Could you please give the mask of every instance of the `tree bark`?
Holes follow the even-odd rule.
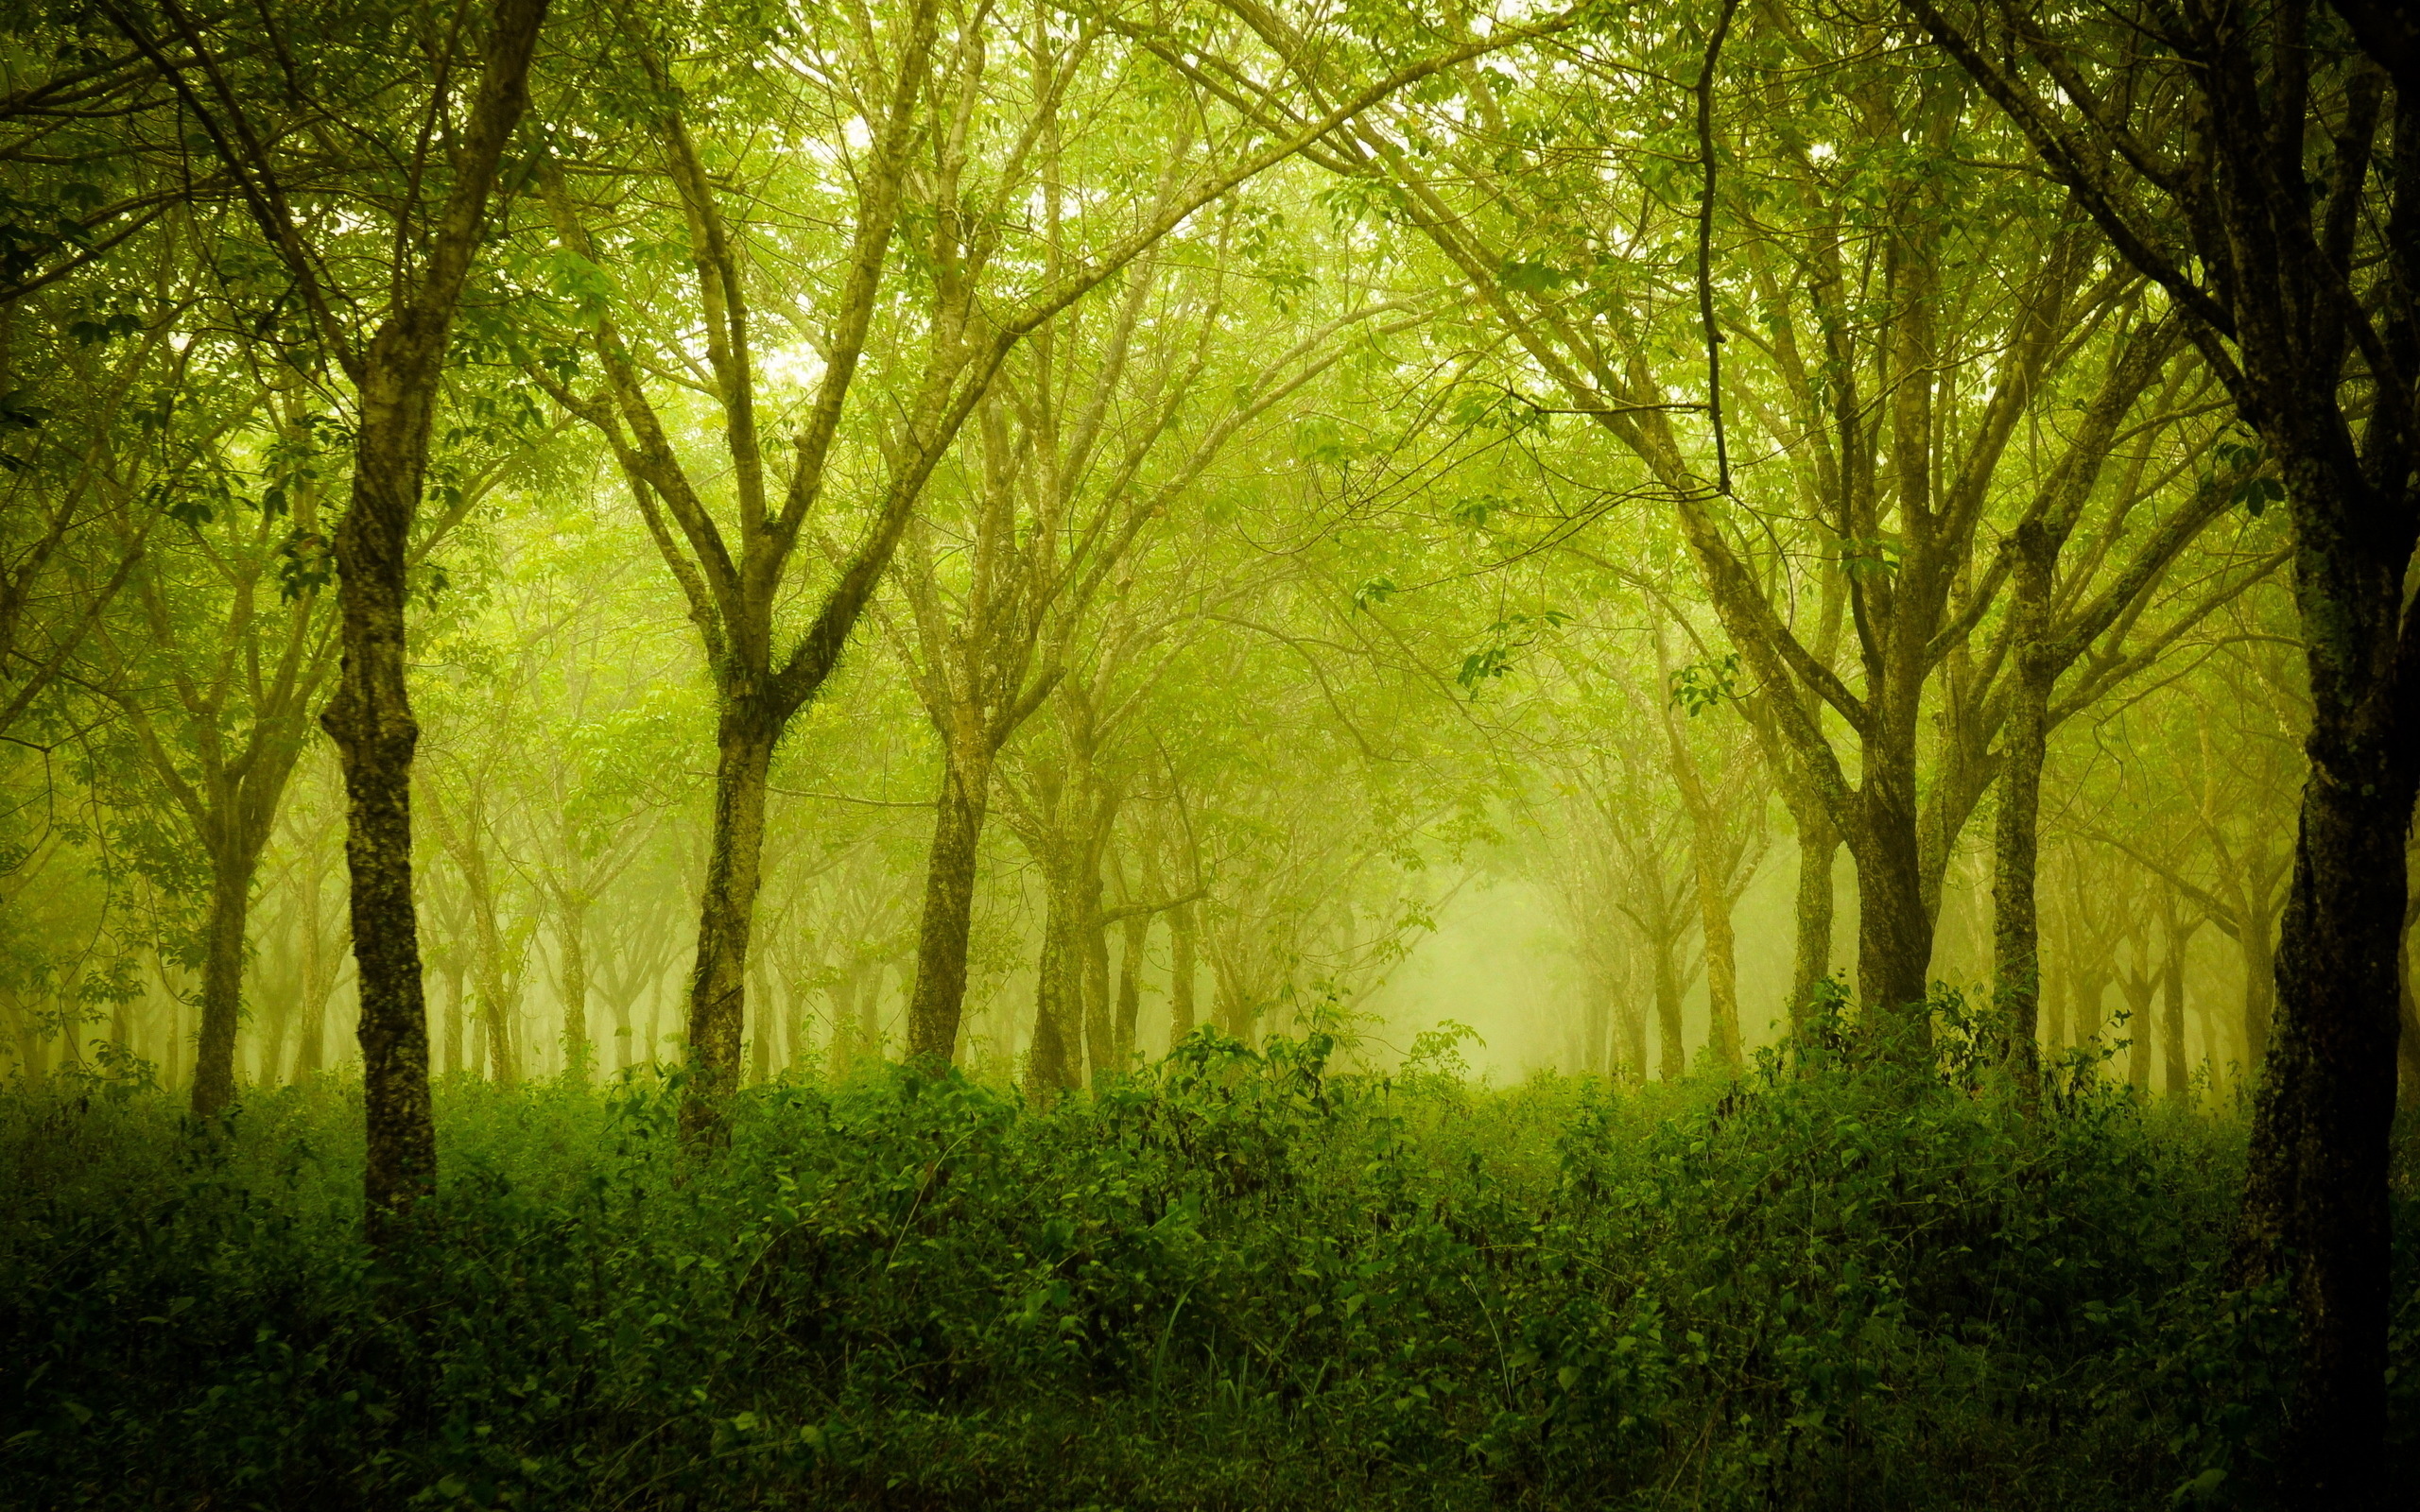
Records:
[[[589,973],[584,937],[588,904],[582,900],[566,901],[558,910],[562,970],[562,1037],[565,1073],[577,1084],[585,1085],[591,1082],[595,1057],[588,1023]]]
[[[1081,1079],[1081,944],[1075,869],[1056,856],[1045,860],[1045,932],[1037,974],[1035,1020],[1028,1084],[1045,1097],[1076,1088]]]
[[[2354,1506],[2372,1496],[2384,1421],[2390,1295],[2389,1135],[2394,1106],[2398,938],[2406,889],[2402,847],[2412,806],[2408,756],[2359,726],[2369,723],[2337,698],[2318,697],[2291,886],[2277,955],[2277,1019],[2255,1108],[2239,1256],[2247,1280],[2288,1279],[2300,1320],[2301,1385],[2290,1416],[2291,1462],[2305,1483],[2342,1491],[2338,1504]]]
[[[725,1133],[721,1098],[735,1088],[739,1074],[747,961],[755,901],[760,886],[767,786],[778,724],[763,718],[750,701],[727,699],[718,722],[716,786],[708,867],[702,893],[697,952],[688,996],[686,1029],[690,1081],[679,1123],[684,1140],[718,1142]]]
[[[234,1056],[241,1007],[244,955],[254,858],[228,856],[214,867],[211,910],[205,925],[200,1021],[190,1108],[198,1117],[214,1117],[235,1101]]]
[[[2161,976],[2162,1004],[2159,1027],[2162,1060],[2164,1091],[2172,1098],[2184,1098],[2189,1091],[2189,1071],[2186,1056],[2185,985],[2187,949],[2200,921],[2185,922],[2178,914],[2175,899],[2168,902],[2163,921],[2167,951]]]
[[[1661,1078],[1668,1082],[1681,1080],[1686,1074],[1687,1064],[1682,1023],[1682,990],[1677,969],[1672,958],[1674,943],[1667,938],[1650,941],[1653,955],[1653,986],[1658,1032],[1661,1040]]]
[[[1191,1036],[1196,1028],[1197,924],[1194,902],[1188,902],[1176,905],[1170,912],[1171,973],[1170,988],[1170,1049]]]
[[[1079,873],[1077,881],[1078,922],[1077,938],[1080,952],[1082,1015],[1091,1085],[1097,1086],[1126,1068],[1118,1057],[1111,1013],[1107,929],[1101,919],[1102,880],[1097,864]]]
[[[958,1040],[965,990],[973,902],[977,884],[980,837],[987,815],[991,771],[988,760],[949,749],[937,800],[935,828],[928,856],[923,911],[919,923],[915,995],[909,1006],[908,1055],[912,1061],[937,1069],[949,1063]]]
[[[2151,964],[2148,932],[2140,937],[2140,961],[2136,968],[2120,973],[2118,980],[2129,1012],[2128,1029],[2129,1035],[2126,1075],[2129,1085],[2139,1091],[2149,1091],[2154,1052],[2156,1026],[2152,1011],[2159,982],[2159,971]]]
[[[1121,925],[1122,932],[1115,1017],[1113,1026],[1117,1061],[1120,1066],[1132,1066],[1135,1055],[1141,991],[1140,978],[1151,918],[1147,913],[1126,917]]]
[[[1859,886],[1858,992],[1875,1026],[1894,1042],[1890,1054],[1916,1060],[1928,1058],[1932,1031],[1927,1008],[1933,919],[1926,902],[1911,747],[1905,750],[1876,743],[1868,747],[1867,759],[1873,763],[1860,796],[1861,825],[1848,839]]]
[[[1800,818],[1798,874],[1794,906],[1794,948],[1792,982],[1789,1010],[1793,1032],[1802,1030],[1820,984],[1829,979],[1836,909],[1834,872],[1841,842],[1836,829],[1825,819],[1812,813]]]
[[[488,199],[502,154],[527,105],[527,76],[547,0],[497,0],[484,51],[484,69],[425,273],[353,364],[358,405],[351,505],[334,535],[342,657],[338,685],[321,721],[338,751],[346,786],[351,922],[357,970],[366,1122],[365,1211],[372,1242],[384,1245],[397,1233],[405,1212],[435,1185],[437,1156],[429,1093],[427,1034],[412,885],[410,774],[419,731],[408,699],[405,636],[409,536],[419,507],[451,322],[485,223]]]
[[[2038,1099],[2040,1088],[2039,1016],[2042,982],[2036,890],[2041,774],[2047,756],[2048,701],[2058,666],[2047,641],[2059,535],[2047,521],[2035,516],[2023,521],[2012,537],[2015,562],[2011,631],[2016,666],[2004,738],[1999,803],[1994,836],[1994,965],[1996,1006],[2000,1022],[2000,1057],[2029,1105]]]

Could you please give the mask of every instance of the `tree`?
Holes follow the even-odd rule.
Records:
[[[2307,782],[2277,966],[2278,1015],[2256,1101],[2239,1261],[2247,1282],[2280,1278],[2290,1284],[2303,1353],[2286,1472],[2297,1494],[2343,1505],[2379,1504],[2389,1263],[2387,1133],[2393,1112],[2397,962],[2405,890],[2401,846],[2420,781],[2420,745],[2407,726],[2411,664],[2404,586],[2420,522],[2420,348],[2412,347],[2420,248],[2408,233],[2415,181],[2396,169],[2420,125],[2420,61],[2400,11],[2382,5],[2124,7],[2103,18],[2051,16],[2016,3],[1970,9],[1906,0],[1908,12],[2002,111],[2120,258],[2160,287],[2242,420],[2274,458],[2285,490],[2311,704]]]

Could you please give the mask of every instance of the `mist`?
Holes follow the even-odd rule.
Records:
[[[867,5],[302,0],[237,11],[112,0],[0,16],[0,1504],[146,1506],[2402,1507],[2420,1479],[2413,854],[2420,544],[2420,39],[2396,7],[2121,4],[2074,12],[1960,0],[1327,5],[1310,0],[868,0]]]

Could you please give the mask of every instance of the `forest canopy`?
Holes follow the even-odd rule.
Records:
[[[2420,777],[2420,25],[2360,0],[867,0],[841,7],[740,0],[67,0],[0,7],[0,1505],[382,1504],[2394,1506],[2420,1483],[2411,822]]]

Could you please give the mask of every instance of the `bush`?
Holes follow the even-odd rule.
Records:
[[[2238,1130],[2080,1081],[2042,1117],[2020,1117],[1989,1086],[1888,1074],[1819,1039],[1743,1080],[1628,1090],[1552,1076],[1495,1091],[1463,1082],[1441,1054],[1395,1079],[1335,1073],[1324,1037],[1253,1050],[1204,1033],[1136,1077],[1044,1108],[971,1081],[876,1070],[838,1086],[779,1081],[740,1098],[727,1151],[693,1160],[673,1137],[677,1086],[443,1088],[439,1103],[448,1177],[413,1245],[381,1261],[360,1240],[358,1091],[331,1080],[255,1096],[226,1121],[194,1125],[158,1093],[21,1084],[0,1097],[0,1160],[17,1195],[0,1224],[0,1494],[22,1505],[928,1506],[2126,1506],[2255,1500],[2286,1340],[2264,1299],[2223,1293],[2221,1265],[2240,1162]],[[2409,1244],[2401,1254],[2398,1428],[2409,1452],[2415,1312]]]

